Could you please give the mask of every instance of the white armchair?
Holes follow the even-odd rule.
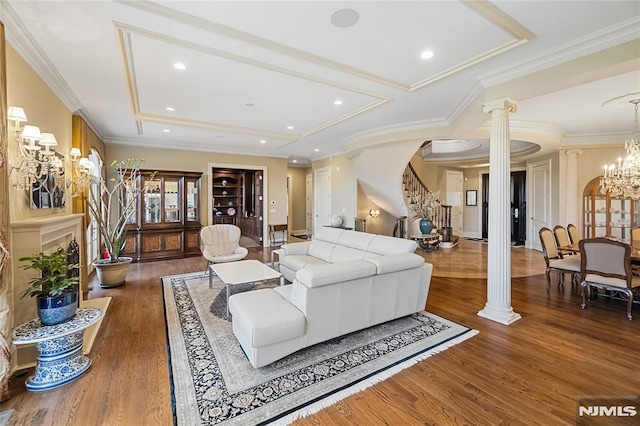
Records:
[[[213,263],[223,263],[241,260],[247,256],[248,250],[244,247],[239,246],[241,231],[239,227],[229,224],[219,224],[203,227],[200,233],[201,239],[204,246],[203,255],[208,262],[207,266],[211,265]],[[211,269],[207,267],[208,272],[211,279]]]

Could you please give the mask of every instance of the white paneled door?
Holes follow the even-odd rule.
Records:
[[[446,191],[445,204],[451,206],[451,224],[453,235],[462,236],[463,220],[463,206],[462,202],[463,190],[463,172],[460,171],[446,170]]]
[[[527,245],[530,248],[542,251],[541,244],[539,238],[539,230],[543,227],[552,228],[551,219],[551,167],[550,160],[529,164],[528,169],[529,182],[530,187],[528,193],[529,194],[528,209],[530,216]]]
[[[331,167],[327,167],[316,169],[314,173],[314,222],[314,233],[323,226],[330,225],[331,211]]]

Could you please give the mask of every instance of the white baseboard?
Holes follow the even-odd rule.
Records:
[[[468,231],[464,231],[462,237],[467,238],[481,238],[481,232]]]

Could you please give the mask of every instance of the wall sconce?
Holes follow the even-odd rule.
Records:
[[[41,133],[37,126],[29,125],[22,127],[22,123],[28,121],[23,108],[12,106],[8,108],[8,119],[14,123],[18,157],[17,166],[13,166],[11,170],[15,170],[17,174],[17,179],[15,186],[22,190],[43,188],[47,186],[47,182],[53,181],[54,186],[65,187],[62,183],[64,176],[64,157],[56,153],[53,147],[59,145],[54,135],[50,133]]]
[[[73,147],[70,152],[72,164],[74,179],[68,181],[66,186],[73,186],[72,191],[72,196],[77,196],[91,185],[94,179],[93,172],[95,165],[86,157],[81,157],[81,152],[79,148]]]
[[[372,209],[369,211],[369,215],[370,215],[372,219],[377,219],[380,215],[380,211],[377,209]]]

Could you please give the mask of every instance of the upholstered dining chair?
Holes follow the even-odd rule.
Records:
[[[553,228],[553,232],[556,241],[557,247],[572,245],[567,231],[562,225],[558,225]],[[566,254],[573,254],[571,253],[563,253]]]
[[[201,240],[204,246],[203,256],[208,262],[207,267],[210,278],[212,272],[209,266],[214,263],[221,263],[241,260],[247,256],[248,250],[244,247],[239,246],[239,242],[241,234],[240,228],[231,224],[217,224],[203,227],[200,233]]]
[[[581,287],[582,305],[583,309],[587,307],[587,302],[591,297],[591,288],[594,287],[599,289],[608,290],[604,296],[626,300],[627,304],[627,318],[632,321],[632,309],[634,295],[640,294],[640,277],[633,275],[631,271],[631,246],[623,242],[611,240],[607,238],[582,239],[579,243],[581,255],[581,272],[582,280]]]
[[[548,228],[544,227],[539,230],[539,238],[542,246],[546,267],[547,290],[550,290],[550,275],[551,271],[557,272],[559,276],[558,286],[564,285],[564,274],[571,274],[572,279],[572,283],[577,283],[580,271],[580,256],[568,256],[563,258],[562,254],[557,250],[556,241],[553,231]]]
[[[571,244],[576,244],[579,242],[580,238],[578,229],[575,225],[570,223],[567,227],[567,231],[569,235],[570,241],[571,239]],[[640,235],[639,233],[639,237],[640,239]]]
[[[636,248],[640,248],[640,227],[636,227],[631,229],[631,246]]]

